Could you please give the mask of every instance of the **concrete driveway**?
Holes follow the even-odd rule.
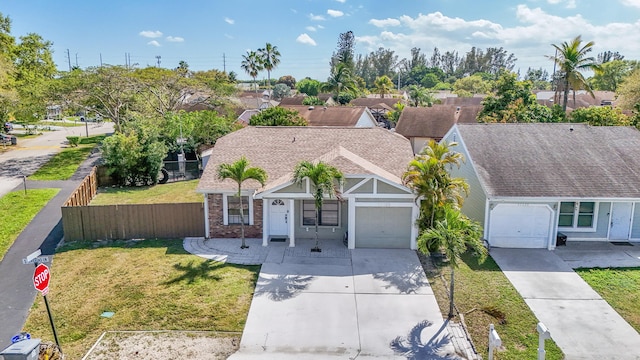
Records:
[[[491,249],[491,255],[507,277],[521,295],[536,317],[547,326],[554,341],[563,351],[567,360],[576,359],[640,359],[640,334],[627,323],[624,319],[554,252],[542,249]]]
[[[325,257],[301,248],[281,248],[279,254],[272,248],[267,261],[263,264],[238,352],[230,359],[272,358],[319,359],[334,358],[347,359],[373,357],[406,359],[402,352],[412,352],[416,359],[456,359],[442,315],[415,252],[408,250],[351,250],[343,249]]]

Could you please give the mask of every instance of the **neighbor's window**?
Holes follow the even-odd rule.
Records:
[[[240,207],[240,198],[237,196],[227,196],[227,206],[228,224],[241,224]],[[249,224],[249,220],[251,215],[249,209],[249,196],[242,196],[242,200],[244,220],[244,224],[247,225]]]
[[[583,228],[594,228],[595,216],[596,202],[561,202],[560,207],[558,226],[578,229]]]
[[[337,200],[325,200],[322,207],[319,211],[319,226],[338,226],[339,222],[339,206]],[[303,219],[303,226],[315,226],[315,202],[312,200],[303,200],[303,209],[302,213]]]

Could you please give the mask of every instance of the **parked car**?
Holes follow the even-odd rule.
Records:
[[[5,133],[7,133],[13,130],[13,126],[12,123],[8,122],[5,122],[4,125],[3,129]]]
[[[17,139],[15,136],[4,134],[0,134],[0,144],[7,145],[17,145]]]

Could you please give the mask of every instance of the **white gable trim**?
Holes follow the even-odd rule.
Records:
[[[447,141],[451,142],[452,141],[458,143],[458,146],[462,147],[467,157],[464,163],[468,163],[471,167],[473,171],[481,186],[481,189],[488,201],[489,197],[486,185],[484,179],[480,175],[471,155],[459,131],[457,124],[454,125],[441,140],[440,142]],[[449,139],[449,135],[453,137],[453,139]]]

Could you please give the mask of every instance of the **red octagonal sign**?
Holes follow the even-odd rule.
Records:
[[[48,293],[49,288],[50,274],[49,268],[44,264],[40,263],[35,269],[33,279],[34,287],[44,295]]]

